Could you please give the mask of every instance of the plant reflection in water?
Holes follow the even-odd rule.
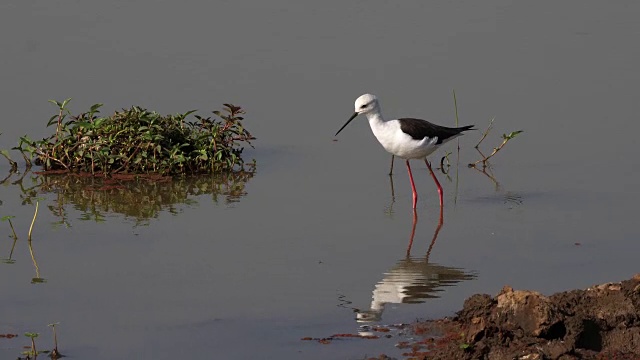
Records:
[[[164,211],[174,214],[180,213],[179,204],[192,205],[198,202],[195,197],[209,195],[215,203],[234,204],[247,194],[245,184],[255,175],[255,167],[248,170],[236,171],[215,176],[171,177],[154,177],[156,176],[102,178],[69,173],[63,174],[40,174],[27,171],[22,173],[12,172],[0,181],[0,185],[10,184],[19,187],[22,205],[35,205],[35,213],[29,229],[27,243],[29,252],[35,271],[35,277],[31,278],[31,283],[46,283],[46,279],[41,276],[31,236],[38,213],[39,202],[49,201],[48,209],[58,220],[53,225],[72,226],[67,212],[71,209],[80,212],[80,220],[104,221],[107,215],[111,213],[120,214],[135,221],[135,225],[147,225],[150,219],[156,218]],[[0,258],[0,263],[11,264],[17,263],[13,257],[18,239],[10,219],[15,216],[7,215],[1,219],[11,225],[13,242],[7,257]]]
[[[165,211],[174,214],[180,213],[179,205],[192,205],[198,202],[195,197],[207,195],[216,203],[232,204],[240,201],[246,194],[246,184],[255,174],[255,168],[227,173],[218,175],[169,177],[165,176],[119,176],[110,178],[87,176],[69,173],[61,174],[37,174],[30,179],[36,184],[26,188],[22,185],[24,175],[18,182],[22,191],[23,204],[32,202],[36,196],[53,194],[48,209],[60,220],[55,224],[71,226],[68,214],[69,208],[81,212],[80,219],[102,222],[109,213],[121,214],[136,221],[137,225],[148,223],[148,220],[158,217],[160,213]]]

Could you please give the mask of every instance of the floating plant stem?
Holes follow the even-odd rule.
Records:
[[[500,184],[495,177],[495,176],[492,172],[490,166],[485,166],[480,169],[479,168],[475,166],[471,166],[471,169],[472,168],[488,177],[494,185],[496,191],[499,191],[500,187]]]
[[[515,131],[508,134],[503,134],[502,136],[503,140],[501,144],[497,147],[493,149],[492,153],[490,155],[471,164],[468,165],[471,167],[473,167],[478,164],[482,162],[484,166],[486,166],[486,162],[492,157],[498,153],[510,140],[514,138],[519,134],[523,132],[522,130],[517,130],[519,131]]]
[[[493,127],[495,117],[490,120],[490,122],[488,128],[483,132],[482,136],[478,142],[475,146],[476,149],[479,149],[478,148],[481,143],[487,136]]]
[[[31,242],[31,237],[33,228],[38,212],[39,205],[39,201],[37,201],[36,204],[34,215],[29,229],[28,236],[28,241]]]
[[[12,231],[12,235],[9,236],[13,239],[13,243],[10,252],[9,257],[1,260],[3,262],[9,264],[15,263],[15,260],[12,259],[12,257],[18,238],[11,220],[14,216],[5,216],[0,219],[0,220],[9,222],[10,227]]]
[[[18,238],[11,220],[15,216],[5,216],[0,219],[2,221],[7,221],[9,224],[13,234],[12,235],[11,237],[15,240]]]
[[[457,142],[457,147],[456,166],[455,185],[454,204],[457,204],[457,202],[459,191],[459,174],[460,152],[460,140],[458,137]],[[459,118],[458,113],[457,98],[456,93],[454,88],[453,93],[454,102],[455,116],[455,127],[459,127]],[[448,162],[448,156],[447,159]]]
[[[12,259],[12,256],[17,242],[17,238],[15,238],[12,245],[9,256],[7,259],[2,259],[2,262],[9,264],[11,264],[15,263],[15,260]]]
[[[36,273],[36,277],[32,278],[32,283],[43,283],[47,281],[40,276],[39,267],[36,260],[33,249],[31,236],[32,234],[33,226],[35,222],[38,212],[39,202],[36,202],[36,207],[33,219],[29,230],[28,237],[28,245],[30,253],[35,269]]]
[[[441,172],[446,175],[448,175],[448,169],[450,168],[451,164],[449,158],[449,156],[453,153],[446,151],[445,150],[445,155],[441,158],[440,165]]]
[[[35,269],[36,275],[31,281],[32,284],[41,283],[45,283],[47,279],[44,279],[40,276],[39,267],[36,260],[33,249],[32,243],[29,239],[28,244],[28,246],[32,261]]]
[[[459,125],[458,109],[457,104],[457,99],[455,89],[453,90],[453,94],[455,113],[455,126],[458,127]]]

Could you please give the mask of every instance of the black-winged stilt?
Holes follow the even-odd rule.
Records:
[[[443,193],[442,188],[433,171],[429,162],[426,157],[450,140],[462,135],[463,131],[472,129],[474,125],[453,128],[436,125],[425,120],[412,118],[403,118],[385,121],[382,115],[377,97],[370,94],[363,94],[355,100],[355,112],[335,135],[337,136],[357,115],[364,114],[367,118],[373,133],[384,148],[390,153],[398,157],[405,159],[413,192],[413,206],[414,210],[418,199],[409,161],[411,159],[424,159],[433,179],[437,185],[441,208],[443,204]]]

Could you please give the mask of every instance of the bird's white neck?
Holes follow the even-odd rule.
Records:
[[[365,114],[369,122],[371,127],[374,128],[382,126],[385,122],[384,118],[383,117],[379,108],[378,108],[373,111],[372,111]]]

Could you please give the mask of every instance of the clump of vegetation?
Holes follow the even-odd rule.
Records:
[[[224,104],[223,111],[212,111],[216,118],[194,115],[196,121],[185,121],[196,110],[174,115],[164,115],[136,106],[118,111],[107,117],[99,117],[101,104],[95,104],[87,111],[74,116],[67,108],[70,98],[60,102],[50,100],[59,109],[46,126],[55,126],[55,132],[48,137],[35,142],[26,136],[21,137],[19,144],[14,150],[21,151],[28,168],[34,158],[37,165],[43,166],[45,171],[58,170],[84,172],[94,174],[159,174],[164,175],[218,173],[243,168],[245,163],[241,156],[244,148],[239,144],[249,144],[254,138],[242,125],[244,110],[231,104]]]

